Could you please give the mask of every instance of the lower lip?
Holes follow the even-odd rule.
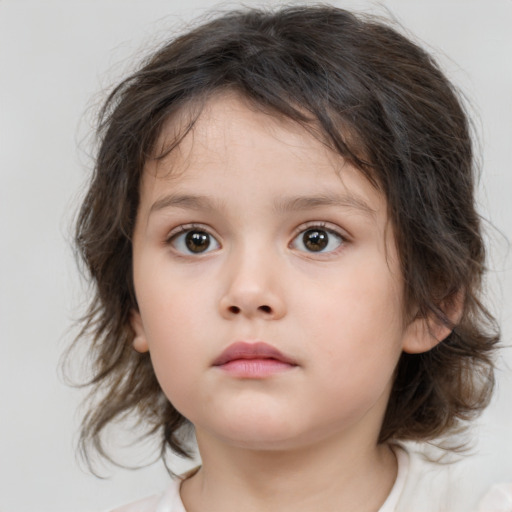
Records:
[[[218,366],[218,368],[232,376],[240,378],[259,379],[267,377],[293,369],[296,366],[285,362],[273,359],[236,359],[222,365]]]

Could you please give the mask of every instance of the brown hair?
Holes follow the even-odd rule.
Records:
[[[87,340],[93,360],[92,394],[95,398],[82,426],[82,448],[91,444],[106,457],[101,440],[105,426],[134,413],[149,435],[161,435],[163,456],[168,446],[176,453],[187,455],[183,428],[188,422],[165,398],[155,378],[149,356],[132,349],[133,334],[129,323],[130,309],[137,308],[132,277],[131,239],[138,206],[140,176],[146,160],[153,157],[155,143],[164,122],[192,105],[200,105],[216,92],[232,88],[266,111],[289,118],[310,128],[314,125],[333,149],[361,170],[386,195],[405,281],[405,303],[423,317],[434,317],[454,330],[444,341],[425,354],[402,354],[379,440],[431,440],[456,429],[488,403],[493,385],[492,351],[499,338],[494,319],[479,301],[485,257],[479,218],[474,207],[474,164],[468,119],[455,91],[431,57],[416,44],[381,22],[327,6],[285,8],[277,11],[250,10],[231,12],[210,21],[164,45],[133,74],[112,91],[101,112],[98,132],[100,142],[94,173],[76,225],[76,245],[93,281],[95,291],[75,345]],[[444,312],[456,301],[463,302],[462,316],[455,326]]]

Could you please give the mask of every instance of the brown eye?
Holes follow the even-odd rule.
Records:
[[[174,236],[170,240],[170,245],[176,250],[181,253],[190,255],[193,254],[199,254],[206,253],[219,248],[221,246],[216,239],[207,232],[200,229],[184,229],[182,232]]]
[[[210,244],[210,237],[207,233],[199,231],[191,231],[186,234],[185,238],[185,242],[188,249],[192,252],[196,253],[200,253],[205,251],[209,248]]]
[[[340,234],[333,230],[320,227],[312,227],[299,233],[290,244],[291,247],[297,250],[310,253],[328,253],[333,252],[341,246],[345,240]]]
[[[303,233],[303,243],[306,248],[310,251],[318,252],[323,250],[327,247],[329,240],[329,236],[326,231],[314,229],[310,229]]]

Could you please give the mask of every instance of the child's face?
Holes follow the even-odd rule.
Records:
[[[397,361],[403,349],[412,349],[417,329],[414,323],[404,326],[402,296],[403,285],[385,198],[357,171],[297,124],[268,116],[249,107],[232,94],[212,99],[193,129],[174,152],[161,161],[148,161],[141,184],[141,198],[133,241],[134,281],[140,313],[134,312],[132,322],[137,336],[133,345],[140,351],[149,350],[160,386],[174,406],[195,425],[198,439],[210,437],[227,444],[259,449],[290,449],[337,436],[375,441],[381,426]],[[283,354],[281,362],[260,360],[269,353],[250,355],[255,342],[269,344]],[[224,359],[224,351],[240,341],[250,353],[233,352]],[[175,134],[171,123],[163,129],[162,140]]]

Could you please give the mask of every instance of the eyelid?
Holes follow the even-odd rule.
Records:
[[[173,247],[174,252],[182,257],[191,256],[195,258],[205,255],[218,249],[221,247],[220,238],[210,227],[203,224],[192,223],[178,225],[170,231],[165,238],[164,245]],[[198,231],[206,233],[214,240],[218,247],[202,252],[195,253],[191,252],[183,252],[173,246],[173,242],[181,235],[182,235],[191,231]]]
[[[300,234],[308,230],[316,228],[330,232],[341,239],[341,243],[339,247],[331,251],[325,252],[318,252],[317,255],[321,255],[334,254],[350,240],[350,237],[344,229],[337,225],[326,221],[308,221],[296,227],[293,232],[289,246],[290,247]],[[172,242],[180,235],[195,230],[204,232],[213,238],[218,246],[215,250],[222,247],[220,240],[220,236],[210,227],[204,224],[196,223],[188,223],[177,226],[170,231],[165,238],[164,245],[172,245]],[[204,253],[193,254],[195,257],[212,252],[211,250]],[[182,254],[182,252],[175,249],[178,253]],[[311,254],[315,254],[313,251]]]
[[[174,238],[178,235],[186,232],[196,230],[205,232],[214,237],[218,241],[219,237],[210,227],[204,224],[196,223],[189,223],[185,224],[181,224],[175,227],[166,235],[165,239],[165,243],[168,243]]]
[[[343,229],[339,226],[335,224],[325,221],[308,221],[298,226],[294,231],[292,235],[292,239],[296,238],[298,234],[309,229],[315,228],[319,228],[323,230],[331,232],[337,235],[342,238],[345,242],[350,240],[350,236],[347,231]]]
[[[337,254],[346,244],[350,239],[349,235],[341,228],[337,225],[324,221],[309,221],[302,224],[295,229],[289,244],[290,248],[299,250],[301,253],[303,252],[309,256],[313,255],[316,257],[328,257]],[[339,246],[332,250],[328,251],[304,251],[292,246],[297,239],[298,239],[300,234],[315,228],[328,232],[339,238],[341,241]]]

